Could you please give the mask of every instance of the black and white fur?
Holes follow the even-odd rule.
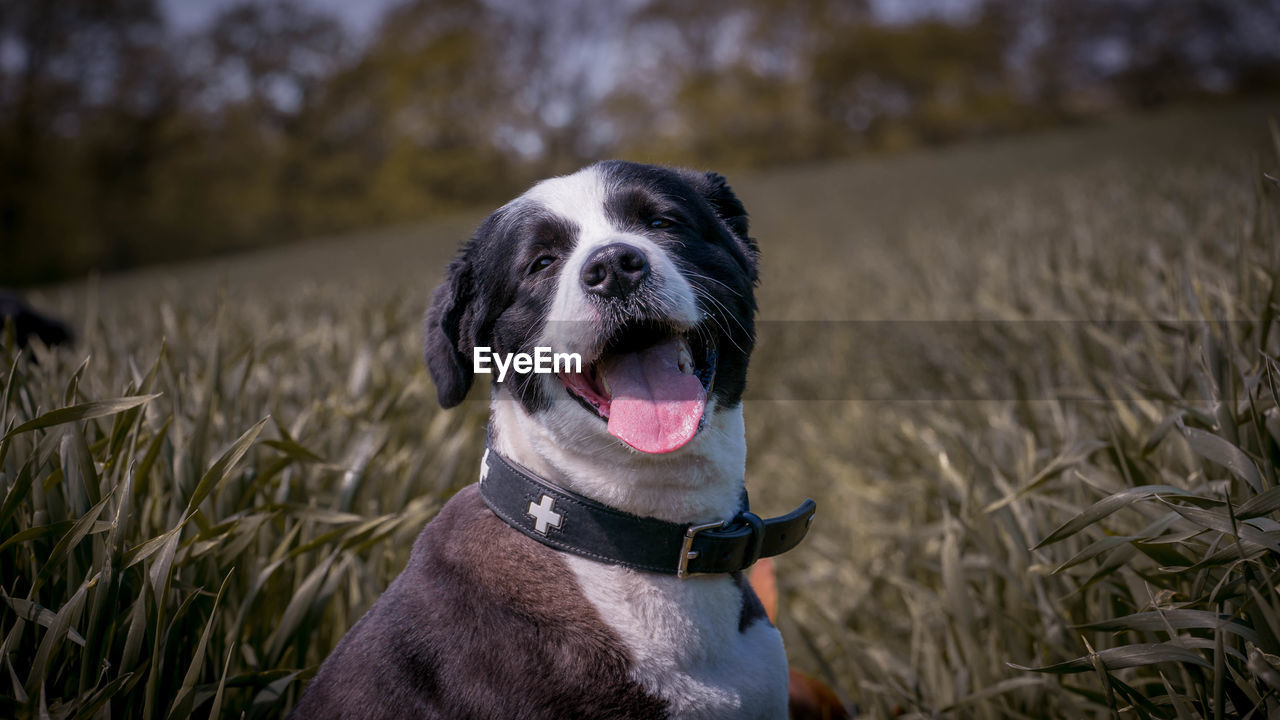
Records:
[[[714,375],[700,431],[685,446],[666,454],[639,453],[607,433],[603,419],[569,394],[556,375],[524,374],[492,386],[490,427],[495,450],[558,485],[626,512],[681,523],[730,520],[741,503],[746,452],[741,400],[754,333],[757,244],[749,237],[746,211],[720,175],[609,161],[543,182],[489,216],[451,264],[427,314],[426,358],[443,407],[459,404],[473,383],[471,348],[485,344],[496,353],[529,352],[538,345],[580,354],[589,365],[634,330],[687,335],[712,358]],[[671,576],[635,571],[552,550],[509,528],[487,510],[472,486],[457,494],[423,532],[405,571],[346,636],[310,683],[296,717],[464,717],[785,718],[788,674],[781,639],[741,575]],[[621,241],[642,251],[651,269],[643,287],[625,300],[604,300],[583,291],[582,267],[595,248]]]

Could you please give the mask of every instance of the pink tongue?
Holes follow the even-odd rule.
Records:
[[[697,376],[682,373],[677,364],[682,341],[674,339],[638,352],[622,355],[604,373],[612,394],[608,423],[608,432],[635,449],[647,453],[667,453],[682,447],[694,437],[705,408],[706,392]]]

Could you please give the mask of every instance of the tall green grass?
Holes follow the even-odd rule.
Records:
[[[73,367],[74,354],[5,350],[0,452],[4,498],[0,515],[4,679],[0,717],[276,717],[295,699],[302,681],[406,561],[408,547],[455,481],[451,469],[477,462],[472,443],[482,412],[465,411],[420,422],[432,389],[412,371],[418,309],[394,298],[335,317],[322,292],[293,304],[288,333],[257,314],[252,304],[234,311],[224,298],[207,326],[194,311],[165,304],[139,323],[148,342],[146,360],[107,324],[88,343],[99,352]],[[116,387],[100,387],[93,377],[126,377]]]
[[[807,476],[838,478],[819,506],[842,508],[851,517],[806,549],[804,563],[781,563],[793,656],[819,670],[873,717],[1057,717],[1266,718],[1280,714],[1280,374],[1278,187],[1262,173],[1280,166],[1280,133],[1259,166],[1210,162],[1108,165],[977,203],[964,212],[907,225],[905,245],[928,233],[933,254],[902,275],[925,277],[946,303],[923,314],[965,313],[971,320],[942,345],[930,334],[901,340],[891,354],[912,359],[887,367],[888,383],[910,396],[922,385],[935,389],[930,402],[883,400],[840,404],[833,432],[814,424],[809,443],[840,450],[808,461]],[[977,260],[948,249],[948,241],[981,238],[992,248]],[[893,377],[894,366],[910,367],[913,377]]]
[[[799,169],[738,182],[765,252],[761,306],[766,320],[953,320],[967,325],[902,324],[889,339],[814,367],[800,365],[777,341],[822,344],[821,325],[764,324],[746,408],[750,452],[747,481],[760,512],[781,512],[808,494],[821,504],[810,539],[778,562],[783,630],[793,664],[822,677],[870,717],[1267,717],[1280,711],[1280,482],[1280,329],[1276,325],[1280,252],[1274,183],[1280,155],[1202,118],[1155,121],[872,165]],[[82,341],[73,349],[0,349],[0,718],[278,717],[292,705],[309,674],[406,561],[411,540],[449,495],[475,478],[486,408],[479,392],[459,409],[440,413],[420,359],[419,324],[428,289],[470,220],[385,240],[364,238],[50,291],[39,298],[77,320]],[[1183,137],[1190,129],[1197,145],[1151,140]]]

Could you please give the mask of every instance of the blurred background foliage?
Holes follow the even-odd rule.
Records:
[[[0,0],[0,283],[25,284],[356,229],[409,222],[503,200],[534,180],[608,155],[736,170],[908,148],[1082,121],[1121,111],[1280,90],[1280,5],[1264,0],[978,0],[914,3],[875,0],[617,1],[412,0],[370,4],[377,17],[364,32],[314,2],[219,2],[203,23],[178,23],[185,0]]]

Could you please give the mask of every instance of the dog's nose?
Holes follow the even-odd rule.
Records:
[[[619,241],[599,248],[589,255],[583,267],[581,279],[585,292],[607,298],[622,298],[634,292],[650,275],[650,266],[644,253],[634,246]]]

